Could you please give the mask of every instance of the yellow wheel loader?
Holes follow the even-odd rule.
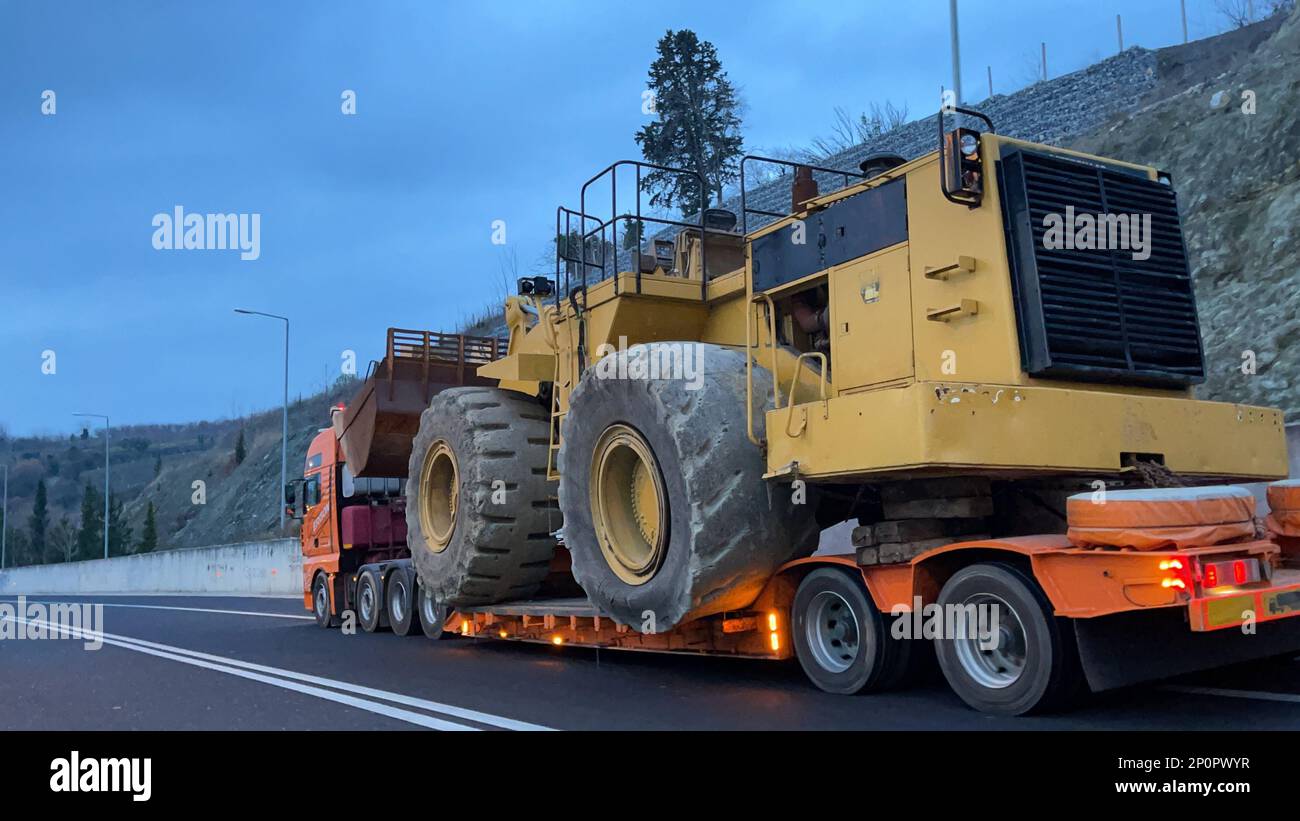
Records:
[[[1256,521],[1250,495],[1225,483],[1281,479],[1288,471],[1282,412],[1194,398],[1206,369],[1175,189],[1158,169],[1003,137],[980,112],[960,109],[939,114],[937,150],[916,159],[874,155],[855,173],[750,156],[741,161],[741,212],[712,209],[682,220],[642,213],[640,191],[648,174],[680,175],[707,189],[699,174],[630,161],[615,163],[583,185],[577,209],[556,209],[556,278],[526,278],[504,307],[510,336],[504,354],[476,370],[487,384],[442,391],[423,410],[409,457],[405,503],[412,561],[448,632],[553,643],[797,659],[816,685],[834,693],[879,689],[907,680],[917,640],[931,641],[953,690],[976,708],[1013,715],[1055,706],[1074,693],[1300,649],[1300,556]],[[749,185],[759,164],[791,181],[789,208],[771,204],[773,184]],[[984,127],[946,127],[945,113]]]

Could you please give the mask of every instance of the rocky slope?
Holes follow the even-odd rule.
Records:
[[[1297,10],[1257,44],[1246,40],[1226,55],[1208,47],[1200,54],[1180,48],[1163,57],[1160,72],[1172,79],[1160,87],[1165,94],[1093,134],[1069,143],[1080,150],[1151,164],[1171,172],[1179,194],[1187,244],[1196,286],[1209,377],[1198,393],[1205,398],[1278,406],[1288,411],[1288,421],[1300,421],[1300,117],[1300,14]],[[1255,373],[1247,367],[1254,358]]]

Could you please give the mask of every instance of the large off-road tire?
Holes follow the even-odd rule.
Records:
[[[498,388],[466,387],[446,390],[436,395],[423,413],[410,458],[406,490],[408,538],[412,556],[422,584],[443,606],[471,606],[529,597],[546,577],[556,544],[551,534],[562,522],[546,474],[549,443],[549,414],[536,400]]]
[[[611,354],[589,370],[572,394],[562,430],[559,497],[574,576],[593,603],[616,620],[640,630],[662,632],[688,620],[750,605],[778,566],[816,548],[817,534],[812,503],[792,504],[791,486],[764,481],[764,457],[747,438],[745,356],[734,349],[699,343],[654,343]],[[665,357],[665,344],[679,347],[678,361],[700,366],[699,371],[669,375],[676,378],[637,379],[636,357]],[[755,367],[753,385],[755,427],[760,434],[772,391],[771,375]]]

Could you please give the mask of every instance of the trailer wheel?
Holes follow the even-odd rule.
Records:
[[[421,582],[444,605],[482,605],[530,596],[547,576],[561,519],[547,472],[550,437],[548,411],[532,398],[497,388],[470,387],[448,389],[435,396],[421,417],[419,431],[413,441],[406,489],[408,541]]]
[[[573,392],[562,428],[559,500],[564,516],[564,540],[571,553],[574,577],[595,605],[621,623],[646,632],[662,632],[691,619],[749,606],[780,564],[814,549],[817,543],[813,504],[794,504],[790,485],[764,481],[765,457],[746,437],[746,355],[730,348],[700,343],[653,343],[610,354],[590,369]],[[694,377],[630,378],[645,363],[673,360],[699,365]],[[754,422],[761,435],[765,409],[772,396],[771,376],[760,368],[753,369]]]
[[[890,689],[901,682],[908,669],[912,648],[911,641],[894,637],[889,629],[890,619],[876,608],[860,578],[835,568],[821,568],[809,573],[799,585],[791,609],[792,638],[796,656],[806,675],[819,688],[826,692],[846,695]]]
[[[357,615],[360,626],[366,633],[373,633],[380,629],[383,608],[378,577],[374,570],[368,569],[361,573],[357,591]]]
[[[415,635],[414,626],[418,618],[415,598],[411,593],[411,576],[400,568],[395,570],[389,575],[385,588],[385,603],[389,623],[394,633],[400,636]]]
[[[325,628],[338,627],[339,619],[330,613],[330,589],[328,574],[322,572],[317,575],[312,589],[313,614],[318,625]]]
[[[1050,603],[1035,581],[1015,566],[998,562],[972,565],[955,573],[941,589],[938,603],[945,613],[944,634],[934,642],[941,671],[956,694],[972,707],[983,712],[1002,715],[1021,715],[1061,708],[1081,692],[1084,685],[1073,634],[1067,621],[1054,617]],[[981,637],[967,615],[968,629],[958,632],[948,615],[957,608],[980,619],[996,617],[996,642]],[[984,617],[970,607],[986,608]]]
[[[418,616],[422,630],[427,638],[437,640],[442,639],[444,634],[444,626],[447,613],[447,609],[439,603],[435,597],[429,593],[428,588],[420,587]]]

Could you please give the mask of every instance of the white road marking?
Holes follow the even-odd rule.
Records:
[[[14,617],[21,624],[33,624],[84,640],[100,639],[105,644],[214,671],[228,674],[345,705],[369,712],[431,729],[449,731],[475,731],[480,729],[469,725],[448,721],[356,697],[227,666],[145,647],[104,634],[82,630],[78,628],[52,624],[43,620],[29,620],[25,618]]]
[[[1271,692],[1207,687],[1176,685],[1165,685],[1160,689],[1188,694],[1216,696],[1267,701],[1293,703],[1300,703],[1300,694],[1275,693]]]
[[[310,615],[275,613],[260,611],[227,610],[223,609],[154,605],[72,601],[66,600],[48,600],[27,598],[28,603],[55,604],[95,605],[107,607],[165,610],[251,616],[259,616],[273,618],[314,621],[314,617]]]
[[[309,675],[288,670],[200,652],[132,637],[102,632],[80,631],[88,634],[77,638],[96,638],[102,636],[105,643],[166,657],[200,666],[208,666],[237,675],[245,675],[259,681],[269,676],[279,676],[266,682],[292,689],[316,690],[315,694],[329,692],[304,685],[316,685],[438,713],[502,729],[535,731],[548,730],[552,728],[482,712],[328,678]],[[43,622],[49,628],[70,632],[71,628],[65,628]],[[453,725],[450,729],[477,729],[463,725]],[[399,709],[398,712],[414,716],[420,715]],[[293,685],[295,681],[304,684]],[[25,624],[25,619],[17,618]]]

